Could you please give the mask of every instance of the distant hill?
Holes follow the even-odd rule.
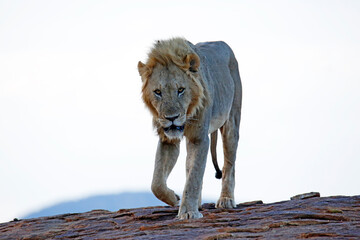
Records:
[[[112,211],[116,211],[120,209],[137,208],[141,207],[154,206],[165,206],[165,204],[156,198],[152,193],[148,192],[128,192],[124,193],[109,195],[102,195],[94,196],[86,198],[76,201],[70,201],[57,204],[43,209],[39,211],[35,212],[23,217],[25,219],[41,217],[46,216],[51,216],[60,214],[71,213],[80,213],[90,211],[96,209],[102,209]]]

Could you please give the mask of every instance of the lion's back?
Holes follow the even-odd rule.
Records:
[[[240,108],[241,104],[242,92],[241,81],[238,68],[238,64],[234,54],[229,45],[222,41],[218,41],[214,42],[207,42],[199,43],[195,45],[196,50],[200,57],[202,64],[202,78],[207,86],[208,92],[212,101],[212,117],[215,123],[211,124],[211,128],[209,132],[213,131],[223,124],[229,116],[231,109],[236,108]]]
[[[215,92],[218,87],[223,88],[217,84],[223,85],[231,89],[237,85],[241,84],[240,81],[240,77],[235,76],[232,72],[238,72],[238,66],[237,61],[233,52],[229,45],[222,41],[216,41],[212,42],[202,42],[195,45],[195,50],[199,56],[201,60],[202,64],[202,73],[204,81],[208,84],[210,88],[214,88]]]
[[[207,64],[213,65],[216,64],[216,66],[221,67],[221,65],[228,65],[230,59],[234,57],[234,55],[229,45],[222,41],[216,41],[212,42],[202,42],[195,45],[201,55],[205,57],[207,61]],[[211,66],[209,67],[213,67],[215,66]]]

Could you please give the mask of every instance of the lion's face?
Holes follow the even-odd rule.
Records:
[[[138,62],[138,70],[143,82],[142,93],[143,101],[152,113],[154,125],[157,129],[159,136],[165,141],[179,139],[187,132],[187,127],[193,119],[195,114],[203,107],[205,96],[203,87],[198,72],[200,65],[200,58],[182,39],[178,39],[177,47],[168,46],[168,42],[159,41],[149,54],[149,58],[146,64]],[[176,52],[170,51],[177,48]]]
[[[163,129],[165,135],[170,139],[181,138],[183,134],[189,113],[188,110],[192,100],[192,93],[193,89],[190,85],[192,81],[186,73],[173,64],[166,67],[158,63],[154,68],[150,77],[144,90],[143,94],[145,94],[144,98],[146,98],[145,102],[149,102],[151,106],[156,112],[154,120],[157,122],[155,124]]]

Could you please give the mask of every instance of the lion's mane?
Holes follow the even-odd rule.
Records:
[[[148,107],[155,118],[157,118],[158,114],[152,105],[149,96],[150,92],[148,90],[149,79],[156,64],[160,64],[164,66],[167,66],[172,63],[174,64],[184,71],[189,77],[191,89],[192,90],[191,103],[187,111],[187,116],[191,117],[196,114],[196,112],[203,108],[208,100],[205,88],[199,76],[198,70],[199,70],[200,61],[199,57],[186,40],[182,38],[172,38],[174,39],[157,41],[148,54],[148,58],[145,65],[140,65],[138,66],[141,71],[141,76],[143,81],[142,92],[142,97],[144,102]]]

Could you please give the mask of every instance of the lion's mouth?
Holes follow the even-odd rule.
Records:
[[[167,132],[173,130],[179,131],[182,132],[184,131],[184,125],[180,126],[172,125],[169,127],[163,128],[165,132]]]

